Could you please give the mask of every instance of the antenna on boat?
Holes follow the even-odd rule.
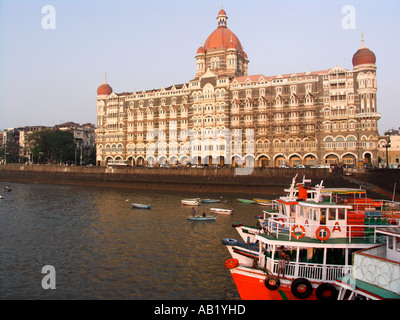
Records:
[[[321,192],[324,187],[323,184],[323,180],[321,180],[321,183],[316,185],[315,188],[316,193],[315,196],[315,202],[322,202],[322,197]]]

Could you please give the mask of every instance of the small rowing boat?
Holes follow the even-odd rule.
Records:
[[[197,199],[184,199],[186,200],[181,200],[181,203],[184,205],[195,206],[199,206],[200,204],[199,200]]]
[[[216,216],[197,216],[193,217],[194,216],[186,218],[189,220],[196,221],[203,221],[212,220],[216,220]]]
[[[215,208],[210,208],[210,212],[212,212],[220,214],[231,214],[233,213],[233,209],[229,209]]]
[[[244,203],[253,204],[257,202],[255,200],[245,199],[238,198],[237,201]]]
[[[200,201],[203,203],[220,203],[220,200],[218,199],[201,199]]]
[[[151,207],[151,205],[141,204],[136,203],[132,203],[132,208],[143,209],[150,209]]]

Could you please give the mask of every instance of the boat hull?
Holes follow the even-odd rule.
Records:
[[[200,201],[203,203],[220,203],[220,200],[214,199],[201,199]]]
[[[210,212],[216,213],[219,214],[232,214],[233,212],[233,210],[231,209],[224,209],[214,208],[210,208]]]
[[[151,205],[137,204],[132,204],[132,208],[137,209],[150,209],[151,207]]]
[[[216,217],[215,216],[209,217],[195,216],[197,217],[189,217],[186,219],[193,221],[211,221],[216,220]]]
[[[201,204],[198,201],[194,200],[181,200],[181,204],[184,205],[194,206],[198,206]]]
[[[271,290],[266,287],[265,282],[266,274],[260,270],[251,269],[242,267],[238,267],[230,270],[233,279],[237,288],[239,294],[242,300],[317,300],[315,289],[313,287],[311,295],[304,299],[300,299],[294,296],[291,290],[291,281],[283,279],[280,279],[280,284],[278,288],[274,290]]]
[[[243,203],[253,204],[257,202],[255,200],[245,199],[238,198],[237,201]]]

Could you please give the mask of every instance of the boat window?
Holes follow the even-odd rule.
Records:
[[[387,239],[387,245],[388,249],[393,250],[394,247],[393,244],[394,237],[388,236]]]
[[[329,213],[328,217],[329,215],[329,220],[337,220],[336,217],[336,210],[335,208],[331,208],[329,209]]]
[[[345,220],[345,215],[346,209],[342,208],[338,208],[338,216],[337,220]]]
[[[325,225],[326,223],[326,216],[327,212],[325,211],[328,209],[324,208],[321,208],[320,219],[320,224]]]
[[[318,211],[319,210],[315,209],[313,211],[313,216],[312,220],[313,220],[317,221],[318,219]]]

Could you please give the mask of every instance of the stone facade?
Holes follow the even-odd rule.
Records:
[[[365,163],[377,165],[378,156],[378,122],[380,115],[377,111],[377,93],[375,54],[365,47],[363,39],[361,48],[353,55],[353,69],[349,70],[338,66],[321,71],[271,76],[258,75],[248,75],[248,58],[238,38],[227,27],[227,16],[222,8],[217,17],[218,27],[198,50],[196,54],[196,74],[194,79],[186,83],[155,90],[136,92],[115,93],[106,81],[97,90],[97,127],[96,131],[97,165],[116,164],[130,165],[187,164],[207,164],[270,167],[285,165],[294,166],[298,165],[345,164],[359,166]]]

